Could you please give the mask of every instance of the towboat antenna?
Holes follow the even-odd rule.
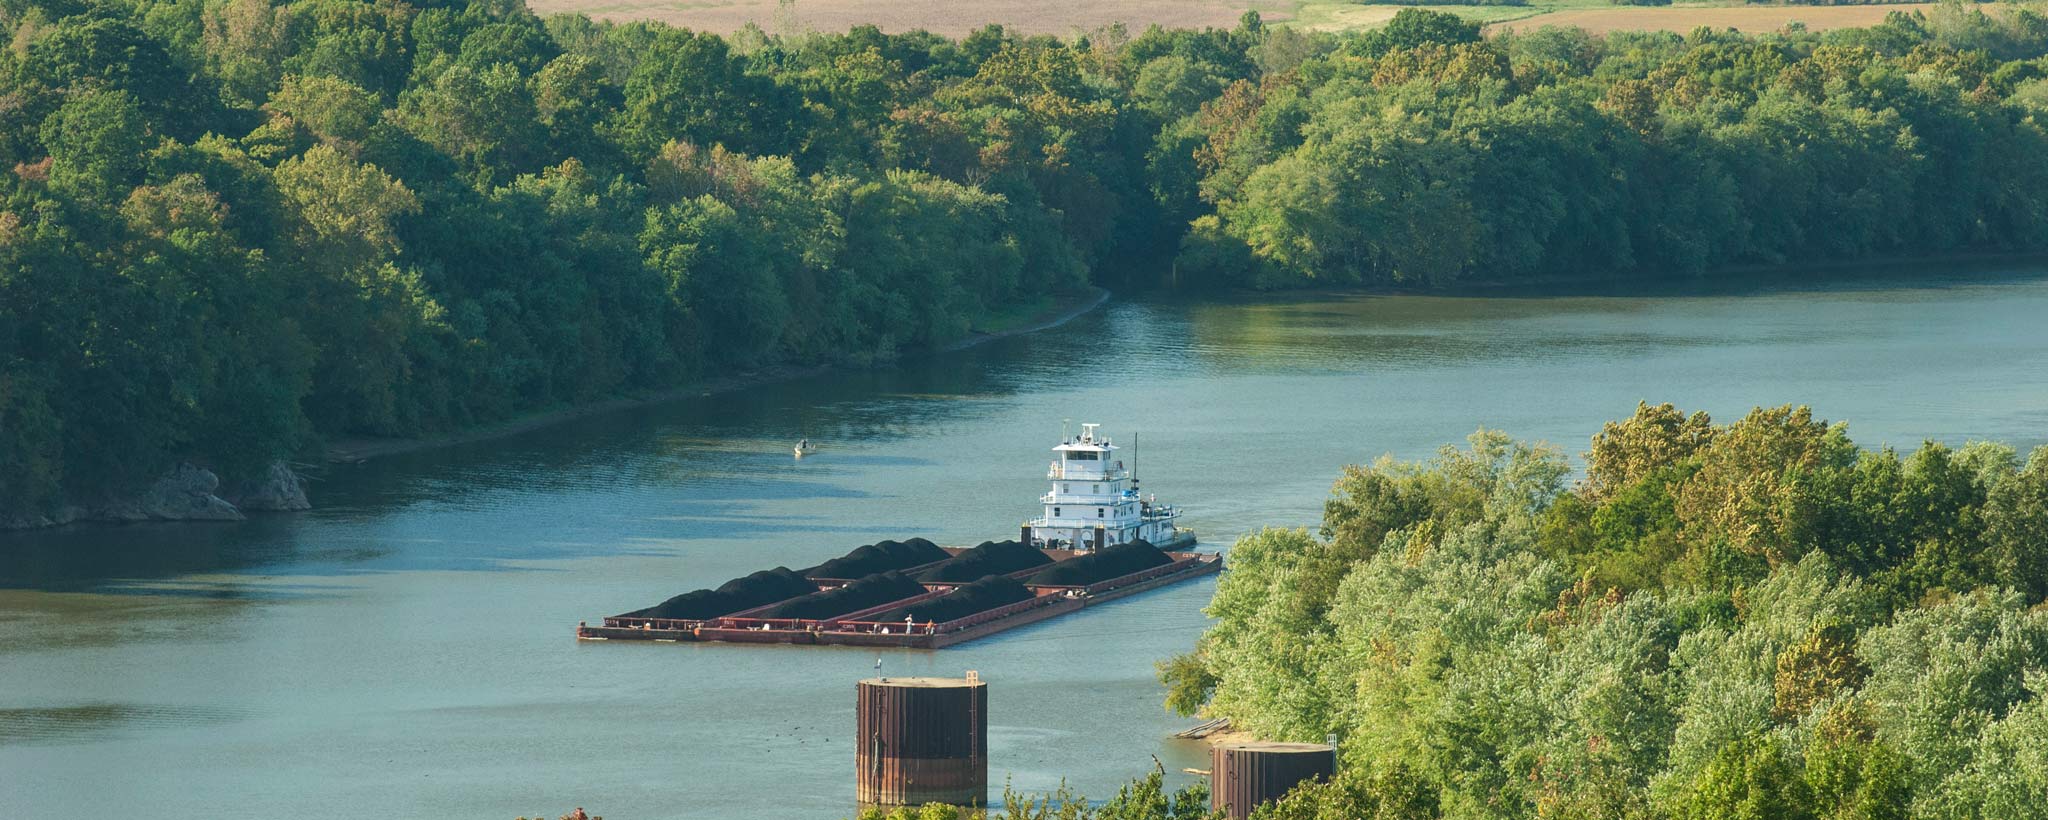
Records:
[[[1131,467],[1132,489],[1137,490],[1139,485],[1138,456],[1139,452],[1138,447],[1138,433],[1132,430],[1131,437]]]
[[[1062,438],[1063,444],[1070,442],[1069,433],[1070,418],[1062,418]]]

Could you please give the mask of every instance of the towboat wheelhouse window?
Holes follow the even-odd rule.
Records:
[[[1067,453],[1066,457],[1068,460],[1087,461],[1091,461],[1098,460],[1098,454],[1091,451],[1072,451]]]

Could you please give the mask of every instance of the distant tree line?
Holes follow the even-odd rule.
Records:
[[[1167,276],[1187,287],[1416,286],[1589,274],[1688,275],[1722,265],[2048,245],[2046,25],[2030,11],[1955,8],[1822,35],[1609,35],[1553,30],[1488,40],[1459,17],[1409,9],[1379,30],[1341,37],[1265,27],[1254,13],[1233,30],[1127,32],[1115,27],[1065,40],[985,29],[956,41],[921,32],[714,36],[651,24],[536,17],[519,4],[327,0],[0,0],[9,40],[0,60],[0,514],[87,501],[140,484],[180,458],[233,474],[337,436],[420,435],[780,363],[865,362],[958,338],[992,315],[1095,283]]]
[[[1792,35],[1614,33],[1601,38],[1554,28],[1481,40],[1477,24],[1409,9],[1387,26],[1259,80],[1233,81],[1218,99],[1166,133],[1192,149],[1197,210],[1178,259],[1182,277],[1271,288],[1312,283],[1437,285],[1475,279],[1498,281],[1621,272],[1689,274],[1735,264],[1821,261],[1966,248],[2036,249],[2048,244],[2048,135],[2043,126],[2048,19],[2022,9],[1992,15],[1956,4],[1929,15],[1892,14],[1880,27]]]
[[[1421,464],[1384,460],[1343,472],[1317,531],[1268,529],[1238,541],[1208,612],[1219,620],[1191,653],[1161,665],[1173,707],[1231,717],[1234,726],[1274,739],[1340,738],[1340,774],[1256,816],[1270,820],[1355,820],[1363,818],[1678,818],[1682,820],[2017,820],[2041,817],[2048,798],[2048,446],[2024,458],[2001,444],[1865,450],[1803,408],[1759,409],[1730,424],[1647,404],[1594,437],[1579,480],[1559,450],[1485,431]]]

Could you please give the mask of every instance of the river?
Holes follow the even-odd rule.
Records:
[[[1728,284],[1457,297],[1302,294],[1232,301],[1118,300],[1063,327],[871,371],[837,373],[575,421],[529,434],[325,469],[312,489],[319,510],[228,525],[88,526],[0,537],[0,805],[30,817],[553,817],[579,805],[610,818],[837,818],[852,814],[853,681],[873,674],[874,650],[576,642],[574,625],[774,564],[805,566],[878,538],[922,535],[949,544],[1012,536],[1035,502],[1063,419],[1095,422],[1136,452],[1147,489],[1181,505],[1210,549],[1262,525],[1312,525],[1339,468],[1387,453],[1416,459],[1485,425],[1580,452],[1603,420],[1626,416],[1642,398],[1732,419],[1756,404],[1808,403],[1867,447],[1994,438],[2030,448],[2048,437],[2048,274],[2038,269],[1926,267],[1795,286]],[[887,674],[979,674],[991,684],[991,782],[1038,792],[1065,782],[1099,800],[1161,760],[1170,773],[1205,760],[1201,746],[1164,737],[1191,722],[1164,713],[1152,663],[1192,644],[1215,580],[1204,579],[938,652],[882,652]],[[823,450],[799,463],[787,448],[806,436]]]

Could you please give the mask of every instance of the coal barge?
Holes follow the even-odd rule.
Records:
[[[600,625],[579,624],[576,637],[583,640],[697,641],[938,649],[1222,570],[1221,555],[1193,551],[1195,534],[1176,525],[1181,510],[1140,494],[1137,476],[1117,456],[1118,447],[1089,423],[1079,437],[1064,437],[1048,473],[1053,489],[1042,497],[1043,514],[1022,524],[1017,541],[987,542],[972,548],[941,547],[923,539],[877,542],[800,572],[779,567],[734,580],[721,587],[679,595],[653,607],[604,618]]]

